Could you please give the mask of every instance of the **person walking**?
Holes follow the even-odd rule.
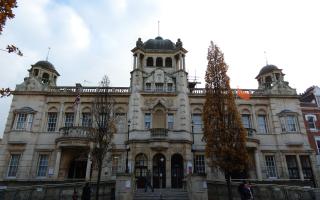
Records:
[[[89,183],[87,182],[84,187],[83,187],[81,200],[90,200],[91,196],[91,189]]]
[[[239,185],[238,189],[239,195],[240,193],[241,200],[252,200],[254,199],[253,196],[252,190],[250,184],[246,181],[245,181]]]
[[[150,187],[153,193],[154,191],[154,189],[152,185],[151,184],[151,175],[150,170],[148,170],[146,175],[145,188],[145,192],[147,192],[148,187]]]

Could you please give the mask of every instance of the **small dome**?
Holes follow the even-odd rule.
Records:
[[[175,50],[175,45],[171,40],[167,39],[164,40],[162,37],[159,36],[154,39],[150,39],[143,44],[143,46],[145,49],[154,50]]]
[[[32,66],[35,66],[42,67],[48,69],[55,70],[54,65],[47,61],[39,61]]]
[[[275,70],[279,70],[279,68],[277,66],[273,65],[267,65],[262,68],[257,76],[258,77],[264,74],[271,72]]]

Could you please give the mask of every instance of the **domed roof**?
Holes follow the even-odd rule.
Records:
[[[143,48],[145,49],[156,50],[175,50],[175,45],[171,40],[167,39],[164,40],[162,37],[159,36],[154,39],[150,39],[143,44]]]
[[[54,65],[47,61],[39,61],[32,66],[35,66],[41,67],[45,68],[55,70]]]
[[[279,68],[277,66],[273,65],[267,65],[262,68],[257,76],[257,77],[264,74],[271,72],[275,70],[279,70]]]

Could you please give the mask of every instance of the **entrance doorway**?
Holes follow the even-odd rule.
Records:
[[[138,154],[136,157],[135,162],[135,175],[137,183],[137,188],[144,188],[146,183],[147,166],[147,159],[146,155],[142,154]]]
[[[174,154],[171,159],[171,184],[172,188],[182,188],[183,184],[182,185],[183,177],[183,157],[179,154]]]
[[[166,186],[166,160],[163,154],[156,154],[153,158],[153,187],[156,188],[165,188]]]
[[[80,158],[73,159],[70,164],[69,170],[68,173],[68,178],[73,179],[84,179],[86,175],[87,159],[85,158]]]

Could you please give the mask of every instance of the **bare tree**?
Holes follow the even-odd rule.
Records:
[[[110,82],[107,76],[104,76],[101,82],[100,81],[100,86],[92,105],[93,127],[90,132],[89,137],[90,141],[93,143],[93,149],[91,150],[91,154],[92,160],[97,167],[98,173],[95,199],[98,200],[99,198],[99,186],[101,178],[101,174],[104,160],[108,151],[111,149],[111,144],[114,133],[116,133],[116,121],[114,109],[115,105],[115,101],[111,93],[111,89],[109,87]]]
[[[241,122],[239,114],[236,105],[234,96],[229,83],[229,78],[226,73],[228,68],[227,64],[225,63],[223,54],[218,47],[211,42],[208,52],[208,64],[205,77],[206,85],[205,84],[206,94],[204,108],[204,114],[203,118],[204,122],[204,138],[206,142],[206,153],[211,162],[212,166],[222,170],[225,174],[227,181],[229,200],[233,200],[231,188],[231,174],[234,172],[243,171],[247,165],[248,157],[246,146],[246,132]]]

